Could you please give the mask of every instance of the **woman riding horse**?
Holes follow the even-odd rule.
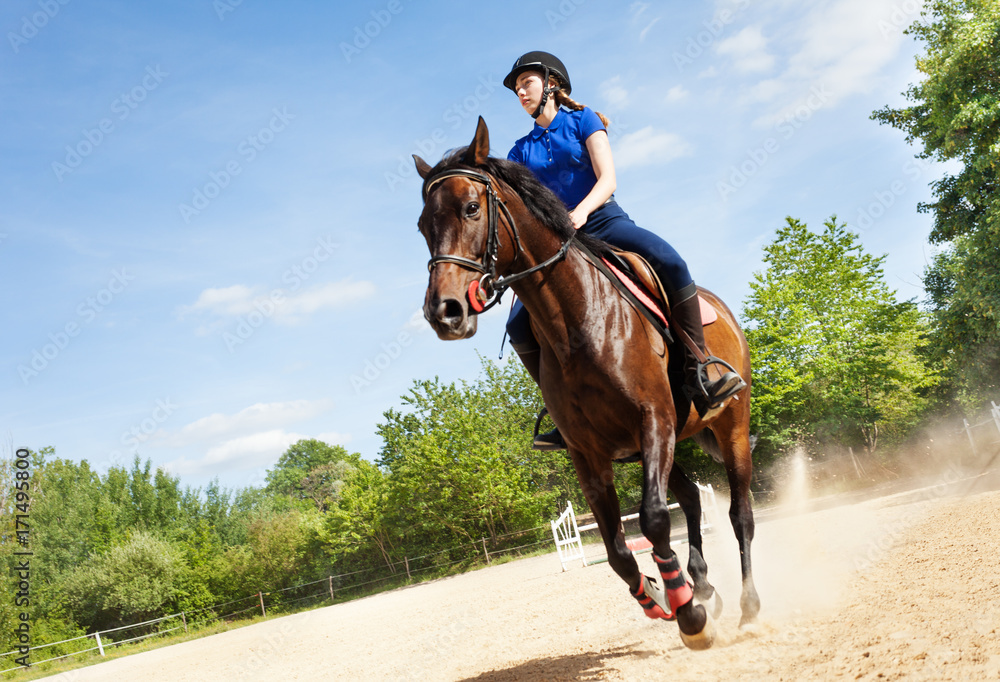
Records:
[[[517,163],[489,157],[489,134],[481,117],[472,143],[432,166],[414,156],[423,184],[424,207],[418,223],[431,255],[423,313],[441,340],[469,339],[477,330],[478,315],[496,303],[504,290],[512,287],[529,313],[532,333],[539,342],[539,384],[546,403],[563,432],[577,476],[602,535],[610,564],[650,618],[676,620],[682,640],[691,648],[707,648],[714,640],[713,620],[722,608],[703,557],[698,488],[673,460],[675,443],[691,437],[725,466],[730,485],[730,517],[738,541],[743,579],[741,625],[755,621],[760,606],[752,576],[750,547],[755,530],[749,495],[752,467],[749,428],[749,386],[713,411],[702,416],[674,386],[671,377],[683,357],[676,345],[668,346],[654,323],[619,295],[600,258],[609,254],[607,245],[574,228],[563,203],[525,167]],[[643,484],[640,527],[650,542],[662,584],[642,574],[624,538],[612,462],[637,456],[642,460]],[[711,346],[736,369],[743,382],[750,383],[749,348],[734,315],[722,301],[703,288],[697,292],[718,317],[704,332]],[[688,531],[688,584],[671,544],[668,490],[674,494],[685,515]]]
[[[573,227],[624,250],[639,253],[651,264],[667,290],[672,321],[705,354],[701,313],[696,287],[686,264],[673,247],[655,234],[637,226],[615,201],[616,175],[604,116],[569,98],[572,88],[566,67],[558,58],[547,52],[535,51],[519,56],[503,84],[516,93],[523,108],[536,121],[532,132],[518,140],[508,154],[508,159],[528,167],[567,206]],[[728,371],[714,381],[709,379],[693,350],[685,346],[685,391],[701,416],[743,389],[746,385],[736,372]],[[513,347],[537,384],[539,379],[539,346],[531,331],[527,312],[519,300],[513,307],[507,328]],[[536,437],[534,447],[539,450],[562,449],[566,445],[557,429]]]

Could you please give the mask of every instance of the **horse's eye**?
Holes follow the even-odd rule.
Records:
[[[479,214],[480,206],[477,202],[472,202],[467,205],[465,213],[466,213],[466,217],[475,217]]]

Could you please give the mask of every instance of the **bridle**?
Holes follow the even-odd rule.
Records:
[[[487,210],[488,230],[484,254],[479,262],[468,258],[447,254],[432,257],[427,264],[430,272],[438,263],[453,263],[483,273],[481,278],[470,283],[468,291],[468,301],[472,310],[471,314],[479,314],[498,304],[504,292],[514,283],[562,259],[575,239],[575,231],[553,256],[539,264],[519,273],[497,277],[496,270],[499,247],[499,214],[502,209],[507,225],[514,239],[519,254],[524,252],[513,217],[493,187],[493,177],[475,170],[458,168],[442,172],[426,183],[423,189],[423,199],[425,203],[433,187],[446,179],[454,177],[466,177],[484,185],[487,193]]]

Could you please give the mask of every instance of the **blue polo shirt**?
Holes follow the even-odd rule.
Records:
[[[547,129],[535,124],[531,133],[518,140],[508,154],[508,159],[520,163],[532,170],[542,183],[556,194],[571,211],[590,193],[597,180],[586,145],[586,139],[594,133],[606,129],[599,117],[588,107],[578,111],[559,110]]]

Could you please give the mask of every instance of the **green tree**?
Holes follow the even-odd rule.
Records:
[[[478,382],[446,385],[438,381],[418,381],[404,399],[408,411],[389,410],[378,430],[384,441],[380,463],[389,476],[389,505],[395,527],[405,530],[407,546],[425,551],[474,542],[481,537],[494,538],[513,531],[537,526],[555,514],[559,500],[572,491],[579,500],[579,491],[571,465],[562,453],[539,453],[530,449],[530,434],[541,400],[521,367],[513,362],[501,367],[484,361],[484,375]]]
[[[862,447],[874,452],[882,437],[901,439],[926,407],[925,392],[936,380],[922,358],[925,324],[913,301],[898,302],[884,280],[882,265],[885,258],[865,254],[857,236],[833,218],[825,223],[823,233],[812,233],[803,222],[790,218],[763,252],[767,270],[755,274],[743,311],[753,370],[752,428],[760,437],[760,446],[765,454],[775,454],[797,443],[813,448],[820,442]]]
[[[323,511],[336,501],[344,478],[360,459],[360,454],[350,453],[340,445],[331,446],[321,441],[313,439],[303,439],[291,445],[279,459],[274,468],[267,473],[267,491],[273,494],[285,495],[295,500],[302,501]]]
[[[93,631],[138,622],[161,615],[177,595],[177,584],[185,568],[181,554],[172,544],[140,530],[123,543],[89,559],[80,566],[65,574],[60,582],[65,606],[76,622]]]
[[[388,479],[379,467],[363,459],[346,477],[338,503],[326,517],[322,537],[328,553],[338,562],[355,562],[350,568],[372,564],[371,557],[377,557],[391,567],[393,548],[401,536],[399,530],[390,524],[389,490]]]
[[[960,399],[970,409],[1000,391],[1000,282],[996,265],[1000,260],[1000,57],[1000,5],[994,0],[934,0],[906,31],[924,42],[927,51],[916,59],[916,67],[924,77],[904,93],[910,105],[898,108],[885,107],[872,115],[873,119],[906,132],[908,143],[919,141],[923,147],[920,158],[960,162],[960,170],[933,183],[934,202],[920,205],[919,210],[935,214],[931,242],[945,246],[925,271],[925,282],[934,318],[936,356],[948,369]]]

